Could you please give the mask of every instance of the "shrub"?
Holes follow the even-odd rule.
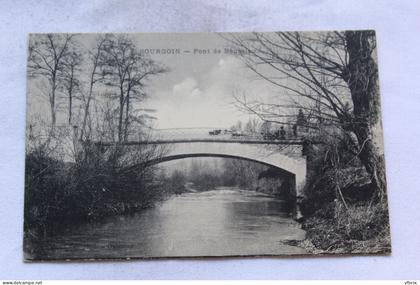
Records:
[[[82,221],[100,219],[106,216],[131,212],[151,206],[157,201],[163,199],[166,194],[160,184],[156,182],[154,168],[145,166],[137,159],[142,159],[142,153],[136,153],[136,157],[131,156],[127,159],[124,152],[117,147],[105,150],[93,145],[85,145],[83,152],[78,154],[75,162],[64,162],[56,157],[56,153],[50,150],[47,145],[40,145],[31,149],[26,156],[25,189],[25,232],[36,237],[52,234],[65,225],[77,223]]]

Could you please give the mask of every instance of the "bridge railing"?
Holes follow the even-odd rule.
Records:
[[[195,140],[216,141],[240,141],[270,142],[281,141],[300,141],[300,137],[292,133],[288,132],[281,133],[279,132],[275,133],[275,132],[266,134],[258,133],[250,133],[219,128],[172,128],[170,129],[151,129],[146,139],[150,142],[157,141],[191,141]]]

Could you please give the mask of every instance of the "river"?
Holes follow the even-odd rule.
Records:
[[[37,246],[39,252],[44,259],[126,258],[147,257],[162,257],[266,255],[304,254],[305,250],[296,246],[292,246],[282,243],[288,240],[303,240],[306,234],[293,219],[284,210],[284,201],[267,195],[255,192],[229,189],[218,189],[210,191],[191,193],[186,193],[172,197],[154,207],[132,215],[110,217],[99,222],[69,227],[58,235],[49,238]]]

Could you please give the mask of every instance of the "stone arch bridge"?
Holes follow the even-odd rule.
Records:
[[[259,163],[272,167],[280,169],[290,174],[292,178],[297,205],[296,217],[300,219],[299,203],[303,197],[303,188],[306,182],[306,173],[307,171],[306,158],[303,154],[303,146],[302,141],[298,138],[290,136],[283,137],[282,139],[272,139],[268,140],[259,135],[254,135],[236,134],[229,132],[210,135],[208,129],[200,129],[198,133],[189,128],[186,132],[181,129],[175,129],[175,135],[172,128],[171,130],[162,130],[156,131],[147,138],[140,138],[136,140],[130,140],[121,144],[128,147],[139,145],[160,145],[165,147],[165,152],[161,157],[152,159],[146,162],[149,164],[155,164],[168,161],[186,158],[197,157],[221,157],[242,159]]]

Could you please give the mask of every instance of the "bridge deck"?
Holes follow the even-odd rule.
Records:
[[[254,144],[289,145],[302,145],[302,140],[267,140],[245,139],[212,139],[165,139],[159,140],[161,139],[146,141],[128,141],[121,144],[126,145],[130,145],[153,144],[163,144],[184,143],[202,142],[211,143],[233,143]]]
[[[259,140],[241,139],[243,140],[235,139],[177,139],[161,140],[156,140],[132,141],[127,141],[120,144],[123,145],[136,145],[159,144],[165,144],[188,143],[231,143],[250,144],[254,144],[277,145],[302,145],[302,140]],[[117,144],[112,142],[96,142],[96,144],[107,146]]]
[[[182,129],[176,128],[178,129],[170,129],[152,130],[147,134],[139,134],[138,137],[134,136],[127,141],[121,144],[126,145],[162,144],[189,143],[197,142],[200,143],[232,143],[255,144],[286,145],[302,145],[302,140],[301,138],[288,133],[284,137],[270,138],[265,137],[260,134],[241,133],[224,130],[223,131],[219,129],[219,133],[214,134],[215,129],[209,128],[194,128]],[[114,144],[109,142],[97,142],[103,145],[109,145]]]

